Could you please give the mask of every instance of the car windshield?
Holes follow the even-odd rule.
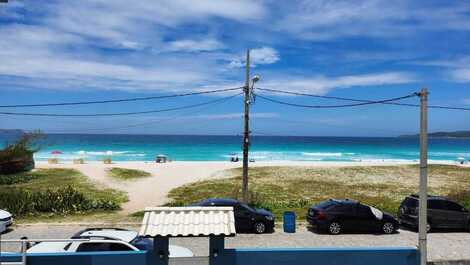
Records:
[[[136,247],[137,249],[145,251],[146,250],[152,250],[153,248],[153,240],[152,240],[148,238],[140,237],[138,237],[129,243],[132,245]]]
[[[418,205],[418,200],[413,198],[408,197],[404,200],[403,204],[409,207],[417,207]]]
[[[245,204],[241,204],[239,205],[249,211],[255,211],[254,208],[251,207]]]

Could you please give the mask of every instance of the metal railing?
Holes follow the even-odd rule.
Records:
[[[1,262],[0,260],[0,265],[26,265],[27,263],[27,253],[28,245],[31,243],[53,242],[86,242],[91,240],[89,239],[29,239],[25,238],[23,239],[10,239],[0,240],[0,245],[4,243],[17,243],[21,244],[21,249],[19,253],[21,254],[21,261],[19,262]]]

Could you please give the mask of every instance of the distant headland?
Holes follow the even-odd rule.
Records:
[[[470,131],[455,131],[451,132],[436,132],[430,133],[429,132],[428,137],[433,138],[470,138]],[[419,134],[414,134],[412,135],[401,135],[398,137],[419,137]]]

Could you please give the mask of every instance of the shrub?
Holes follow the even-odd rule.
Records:
[[[32,174],[12,174],[8,175],[0,175],[0,185],[10,185],[15,184],[28,182],[35,178],[36,178],[36,176]]]
[[[116,210],[120,209],[119,203],[113,200],[100,198],[98,199],[88,197],[82,192],[72,186],[67,186],[67,187],[54,190],[38,191],[32,191],[16,188],[0,190],[0,207],[7,210],[17,216],[40,213],[48,213],[61,214],[63,215],[98,210]]]
[[[21,136],[15,143],[9,144],[2,150],[0,150],[0,174],[9,174],[16,173],[33,169],[34,165],[33,154],[40,149],[35,145],[35,141],[43,135],[39,132],[34,132],[32,133],[26,133]]]

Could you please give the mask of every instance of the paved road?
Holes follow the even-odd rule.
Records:
[[[334,236],[325,234],[320,234],[309,231],[306,227],[302,226],[297,228],[297,233],[293,234],[284,233],[279,229],[275,233],[262,235],[246,234],[238,234],[235,238],[226,238],[226,247],[231,248],[247,248],[260,247],[265,248],[288,247],[376,247],[410,246],[412,247],[417,245],[417,233],[406,230],[400,230],[398,234],[388,235],[354,234],[346,234]],[[456,260],[463,259],[470,260],[470,233],[466,232],[453,232],[441,233],[432,233],[428,235],[429,257],[433,261],[449,259]],[[31,238],[67,238],[79,230],[85,228],[84,226],[74,225],[32,225],[30,226],[18,226],[13,228],[13,230],[1,236],[2,239],[17,239],[23,236],[27,236]],[[189,248],[198,256],[208,256],[208,238],[180,238],[178,239],[171,239],[170,243],[180,245]],[[14,251],[14,246],[1,245],[3,251]],[[122,226],[125,228],[138,229],[138,226]]]

